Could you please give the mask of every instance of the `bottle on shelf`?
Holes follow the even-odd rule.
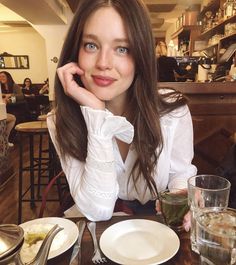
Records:
[[[224,4],[224,19],[226,19],[232,16],[233,16],[234,10],[235,1],[233,0],[226,0],[226,2]]]

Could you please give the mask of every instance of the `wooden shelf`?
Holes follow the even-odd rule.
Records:
[[[220,43],[221,42],[229,38],[231,38],[236,37],[236,31],[235,33],[225,36],[219,39],[217,43],[213,44],[208,46],[203,49],[199,50],[200,51],[208,50],[218,46]]]
[[[178,37],[181,33],[190,31],[194,29],[198,29],[202,27],[198,25],[193,25],[191,26],[183,26],[176,31],[176,32],[171,35],[172,38],[174,38]]]
[[[220,0],[215,0],[211,1],[208,5],[203,8],[199,15],[199,19],[200,18],[204,17],[205,13],[208,11],[216,10],[219,9],[220,5]]]
[[[232,16],[219,22],[218,24],[211,28],[200,33],[197,39],[198,41],[203,40],[207,42],[209,42],[208,46],[203,49],[200,50],[202,51],[207,50],[213,52],[213,55],[216,56],[217,62],[219,62],[220,58],[220,50],[223,48],[227,48],[230,44],[236,40],[236,32],[233,32],[235,33],[229,35],[225,35],[225,25],[229,23],[236,23],[236,15]],[[204,15],[206,11],[212,10],[213,12],[217,11],[220,6],[223,2],[220,0],[213,0],[201,13],[201,15]],[[217,35],[220,37],[214,44],[210,44],[209,39]]]
[[[233,22],[235,20],[236,22],[236,15],[233,16],[221,22],[215,26],[201,33],[199,37],[202,39],[202,38],[206,38],[207,36],[212,35],[212,32],[216,31],[222,29],[220,28],[224,29],[223,26],[228,23]]]
[[[202,50],[202,51],[205,50],[211,49],[219,45],[217,44],[219,43],[215,43],[215,44],[210,45],[203,49]]]
[[[220,39],[220,41],[227,40],[225,39],[236,37],[236,31],[235,33],[225,36]]]

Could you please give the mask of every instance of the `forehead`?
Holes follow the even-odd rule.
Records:
[[[126,33],[125,24],[122,18],[118,12],[112,7],[108,6],[110,7],[101,7],[93,12],[88,18],[84,26],[84,32],[86,33],[90,33],[90,30],[91,31],[103,34],[120,34],[127,35]]]

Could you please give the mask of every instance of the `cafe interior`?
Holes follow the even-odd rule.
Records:
[[[0,73],[6,71],[11,75],[15,83],[22,89],[26,77],[32,81],[32,96],[26,96],[19,102],[13,97],[6,103],[2,90],[0,101],[0,234],[0,264],[27,264],[16,261],[17,254],[26,239],[22,233],[22,228],[27,230],[31,223],[46,226],[52,223],[64,227],[64,232],[57,231],[51,236],[62,242],[55,251],[51,249],[48,255],[46,246],[41,248],[34,264],[96,264],[96,262],[111,264],[173,264],[180,265],[215,264],[236,265],[236,235],[235,231],[236,215],[234,211],[234,230],[230,240],[234,245],[234,262],[230,263],[215,261],[202,261],[202,253],[191,250],[190,232],[166,231],[165,241],[156,231],[163,232],[167,227],[160,214],[152,216],[135,216],[122,206],[110,221],[97,222],[96,236],[102,249],[100,260],[94,259],[92,238],[89,234],[91,223],[84,217],[62,218],[64,211],[71,206],[71,197],[66,178],[49,135],[46,121],[47,113],[52,110],[54,98],[54,79],[60,54],[69,26],[80,0],[0,0]],[[236,0],[144,0],[149,12],[156,46],[165,45],[165,55],[157,53],[157,63],[161,64],[161,57],[173,57],[179,70],[173,72],[173,79],[164,78],[157,83],[158,88],[173,88],[179,91],[187,98],[193,124],[194,140],[194,154],[193,163],[197,168],[197,175],[220,176],[230,181],[231,188],[228,207],[236,210],[236,46]],[[7,128],[6,113],[14,115],[16,120],[8,138],[6,132]],[[81,244],[80,256],[74,255],[81,263],[71,263],[76,244]],[[159,245],[155,241],[157,237],[167,250],[167,254],[158,249]],[[152,250],[148,249],[147,243],[138,232],[140,229],[147,241],[154,246]],[[9,237],[3,235],[14,232],[14,239],[10,244]],[[134,240],[128,228],[139,226],[134,232]],[[117,237],[120,245],[108,240]],[[83,232],[86,221],[88,229]],[[7,245],[7,250],[2,249],[2,245]],[[123,226],[121,221],[127,222],[127,226]],[[173,248],[169,247],[170,241],[173,242]],[[81,243],[76,240],[83,236]],[[121,235],[122,229],[128,233]],[[214,193],[217,197],[217,186]],[[113,251],[113,246],[117,252]]]

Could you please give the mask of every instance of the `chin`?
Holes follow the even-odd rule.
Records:
[[[110,94],[108,90],[98,91],[97,89],[95,90],[89,90],[90,92],[94,94],[97,98],[103,101],[107,101],[112,100],[115,96]]]
[[[96,95],[97,98],[102,101],[109,101],[113,99],[115,97],[110,97],[107,95]]]

